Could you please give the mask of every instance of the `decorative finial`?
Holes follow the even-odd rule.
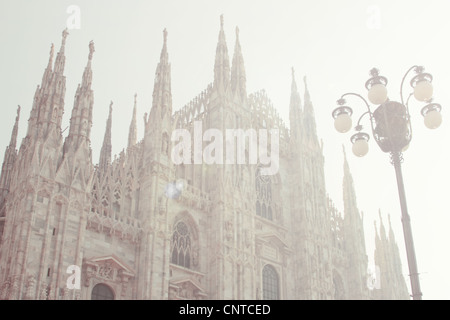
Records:
[[[239,37],[239,28],[240,27],[236,26],[236,38],[238,41]]]
[[[134,98],[134,102],[136,106],[137,103],[137,93],[135,93]]]
[[[166,28],[164,28],[163,33],[164,40],[164,44],[168,43],[167,42],[167,37],[168,33]]]
[[[305,90],[308,90],[307,83],[307,79],[306,74],[303,79],[304,81],[305,86]]]
[[[112,113],[112,109],[113,101],[111,101],[110,103],[109,110],[110,115]]]
[[[18,122],[20,115],[21,106],[19,105],[18,105],[16,118],[16,122]]]
[[[220,16],[220,19],[221,29],[223,29],[224,22],[224,18],[222,13]]]
[[[91,40],[89,44],[89,60],[92,60],[93,54],[95,51],[95,49],[93,40]]]
[[[378,69],[374,67],[375,68],[372,68],[369,72],[369,74],[373,77],[379,76],[380,71],[378,70],[380,69]]]
[[[50,52],[50,59],[52,59],[54,55],[54,45],[52,42]]]

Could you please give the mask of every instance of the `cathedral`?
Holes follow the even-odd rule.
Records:
[[[98,163],[93,159],[90,142],[94,103],[93,68],[94,43],[90,42],[87,64],[75,94],[68,133],[62,132],[61,126],[65,105],[65,44],[69,32],[63,31],[61,46],[55,58],[52,44],[48,63],[34,96],[26,135],[16,150],[20,111],[18,107],[10,142],[6,149],[0,178],[0,299],[56,300],[147,299],[252,299],[410,299],[402,271],[399,252],[391,227],[387,232],[382,221],[376,233],[375,262],[379,269],[375,287],[370,286],[362,213],[358,210],[352,177],[344,152],[343,175],[343,213],[337,210],[325,189],[323,146],[317,135],[314,109],[305,78],[302,100],[293,71],[288,126],[284,123],[264,90],[248,94],[246,90],[246,73],[237,29],[231,64],[221,16],[215,61],[213,82],[185,106],[172,111],[171,70],[167,46],[167,30],[163,31],[163,45],[155,76],[151,108],[144,116],[145,134],[138,140],[136,102],[130,110],[131,121],[126,149],[112,159],[111,135],[113,114],[111,105]],[[279,129],[279,171],[273,175],[261,175],[262,164],[174,164],[171,158],[172,132],[176,129],[194,130],[194,122],[200,122],[205,129]]]

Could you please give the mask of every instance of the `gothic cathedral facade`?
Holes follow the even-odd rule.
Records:
[[[136,97],[130,128],[127,148],[112,161],[112,104],[110,108],[98,165],[94,165],[90,144],[94,100],[92,62],[95,44],[90,43],[88,61],[75,95],[68,134],[63,138],[61,125],[65,102],[65,44],[68,33],[64,30],[60,49],[53,63],[54,49],[52,44],[49,62],[34,97],[26,134],[17,152],[16,147],[20,106],[3,163],[0,182],[0,299],[7,299],[274,299],[407,299],[408,295],[393,234],[387,237],[383,225],[377,238],[376,260],[381,269],[381,290],[368,290],[368,265],[362,215],[357,207],[351,174],[346,159],[343,168],[344,213],[340,214],[326,194],[322,145],[317,136],[314,109],[306,84],[302,103],[293,72],[288,128],[281,119],[264,91],[246,94],[246,77],[238,30],[231,65],[221,16],[221,24],[215,59],[213,83],[176,113],[172,109],[171,72],[167,47],[167,33],[164,29],[163,46],[155,77],[151,110],[144,116],[145,132],[142,140],[137,140]],[[279,172],[273,176],[261,175],[259,164],[174,164],[171,160],[171,134],[174,129],[194,130],[194,121],[202,124],[204,129],[262,128],[279,130]],[[175,181],[186,181],[181,191],[174,195],[168,191]],[[79,275],[72,284],[67,279]]]

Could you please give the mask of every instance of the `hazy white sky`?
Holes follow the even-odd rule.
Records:
[[[51,42],[59,49],[62,32],[70,15],[66,11],[71,4],[80,7],[81,29],[69,31],[66,48],[66,68],[67,86],[63,127],[68,126],[75,90],[87,61],[89,40],[94,40],[96,50],[93,61],[94,123],[91,139],[95,164],[98,160],[110,100],[114,101],[113,112],[113,153],[117,154],[126,147],[129,123],[131,119],[134,93],[138,93],[138,135],[142,139],[143,127],[142,115],[150,110],[154,76],[162,45],[162,30],[167,27],[169,56],[172,66],[172,90],[174,111],[184,106],[213,80],[213,66],[219,27],[219,15],[223,14],[230,58],[234,49],[236,25],[240,27],[240,39],[246,67],[248,93],[264,88],[287,124],[288,116],[292,65],[296,70],[297,82],[303,94],[302,77],[307,74],[308,85],[315,108],[319,137],[323,138],[327,189],[337,206],[342,210],[342,143],[346,146],[357,193],[359,209],[364,211],[368,257],[373,260],[374,222],[380,208],[387,228],[387,214],[390,214],[402,258],[405,277],[409,283],[395,174],[388,155],[381,152],[371,139],[369,155],[358,159],[351,154],[350,132],[342,136],[334,130],[331,112],[341,94],[352,91],[366,95],[364,84],[369,77],[368,71],[376,65],[389,80],[388,87],[390,100],[399,100],[399,85],[404,72],[414,64],[423,65],[434,77],[435,101],[443,105],[443,125],[437,130],[426,130],[420,111],[422,105],[415,101],[410,103],[414,137],[405,159],[403,168],[408,206],[411,217],[421,282],[424,299],[450,299],[449,281],[450,258],[446,245],[450,242],[448,205],[450,173],[450,152],[445,138],[450,136],[448,109],[450,105],[450,47],[448,43],[450,1],[445,0],[413,1],[310,0],[306,1],[198,1],[98,0],[94,1],[66,0],[1,0],[0,5],[0,80],[2,111],[0,119],[0,149],[8,145],[18,103],[22,106],[18,144],[24,136],[35,89],[40,82],[47,62]],[[348,100],[357,116],[365,109],[359,100]],[[379,25],[374,15],[380,13]],[[409,94],[408,80],[405,92]]]

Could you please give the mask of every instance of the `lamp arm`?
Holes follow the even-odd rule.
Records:
[[[410,93],[407,99],[406,103],[405,107],[406,106],[407,113],[409,124],[410,122],[410,141],[412,138],[413,130],[413,126],[411,124],[409,108],[409,101],[410,99],[413,95],[413,93]]]
[[[360,122],[362,119],[366,114],[370,114],[371,116],[371,112],[369,111],[367,111],[363,113],[358,120],[357,125],[358,126],[360,126]]]
[[[360,95],[355,93],[353,93],[349,92],[351,93],[346,93],[341,96],[341,100],[342,99],[347,96],[355,96],[361,99],[365,104],[367,108],[367,111],[363,113],[360,117],[358,121],[358,126],[360,122],[364,115],[369,114],[370,116],[370,122],[373,135],[374,133],[373,118],[373,114],[370,108],[370,106],[366,99]]]
[[[410,67],[403,77],[401,82],[400,91],[400,96],[402,105],[405,105],[403,95],[403,88],[404,82],[408,74],[414,69],[418,68],[420,66],[415,65],[411,67]],[[408,99],[409,101],[409,98]]]
[[[363,100],[367,107],[369,113],[371,113],[370,106],[366,99],[360,95],[355,93],[353,93],[349,92],[351,93],[346,93],[341,96],[341,100],[342,99],[346,96],[352,95],[355,96],[359,97],[362,101]]]

